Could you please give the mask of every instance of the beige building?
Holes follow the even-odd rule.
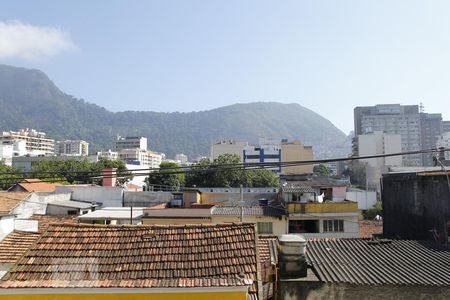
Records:
[[[239,156],[240,157],[240,161],[243,162],[243,160],[244,148],[248,146],[248,142],[243,141],[227,140],[222,140],[217,143],[212,145],[211,150],[211,160],[213,160],[224,154],[234,154]]]
[[[54,155],[55,151],[55,140],[47,138],[46,133],[37,131],[33,129],[22,129],[17,132],[12,131],[4,132],[0,132],[0,144],[12,144],[16,141],[26,141],[26,152],[32,156],[37,155]]]
[[[287,140],[282,140],[281,145],[281,162],[298,161],[309,161],[313,160],[313,151],[312,146],[306,146],[302,144],[299,140],[295,140],[289,143]],[[313,173],[313,164],[305,165],[287,166],[281,168],[281,174],[309,174]]]
[[[147,167],[152,168],[159,168],[162,161],[162,154],[147,150],[143,150],[138,148],[131,149],[123,149],[118,152],[118,158],[128,164],[136,164]]]

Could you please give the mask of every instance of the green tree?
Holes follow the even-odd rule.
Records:
[[[198,164],[192,167],[190,173],[186,174],[186,186],[207,187],[238,187],[241,185],[248,187],[264,187],[268,186],[273,187],[278,186],[279,182],[278,178],[274,172],[266,169],[246,169],[241,165],[239,156],[229,154],[221,155],[212,162],[208,159],[201,160]]]
[[[161,162],[159,171],[151,173],[146,179],[147,184],[156,186],[156,189],[160,189],[163,190],[168,189],[175,190],[179,190],[180,187],[184,185],[185,177],[178,163],[171,162]]]
[[[331,175],[331,171],[327,166],[323,164],[318,164],[320,165],[315,165],[313,169],[313,173],[320,176],[329,176]]]
[[[373,207],[368,209],[365,213],[364,216],[365,219],[370,220],[374,220],[377,215],[382,216],[383,216],[382,202],[381,201],[377,201]]]
[[[4,164],[0,160],[0,189],[2,190],[6,190],[8,189],[23,178],[21,174],[19,173],[13,168]]]

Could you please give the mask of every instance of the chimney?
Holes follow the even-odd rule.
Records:
[[[102,186],[105,186],[112,187],[116,186],[116,180],[117,172],[116,174],[117,168],[104,168],[102,172],[103,178],[102,182]]]
[[[306,241],[304,236],[284,234],[279,239],[279,249],[278,253],[279,267],[279,275],[282,279],[306,277],[307,275],[307,264],[305,255]]]

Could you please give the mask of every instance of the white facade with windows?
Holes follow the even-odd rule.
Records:
[[[449,149],[450,149],[450,132],[446,132],[440,136],[437,143],[437,148],[443,147]],[[450,151],[445,151],[444,153],[445,160],[450,160]]]
[[[154,152],[136,148],[134,149],[124,149],[119,151],[118,154],[119,159],[123,161],[128,164],[132,164],[152,168],[159,168],[162,161],[162,154]]]
[[[130,149],[148,150],[147,141],[148,143],[147,138],[143,137],[122,137],[118,136],[116,140],[114,141],[113,146],[113,151],[120,152],[121,150]]]
[[[58,141],[56,147],[56,149],[57,155],[64,156],[87,156],[89,153],[89,143],[83,140],[67,140],[63,141]]]
[[[16,145],[16,147],[23,147],[19,144],[15,144],[19,141],[24,141],[26,153],[21,153],[15,156],[29,155],[33,156],[44,155],[55,155],[55,142],[53,139],[49,139],[44,132],[39,132],[33,129],[27,129],[22,129],[17,132],[12,131],[4,132],[0,132],[0,145]]]

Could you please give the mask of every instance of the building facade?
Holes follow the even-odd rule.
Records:
[[[118,158],[123,161],[127,164],[131,164],[138,165],[151,168],[159,168],[162,161],[162,157],[161,154],[152,151],[144,150],[137,148],[132,149],[123,149],[118,152]]]
[[[370,156],[399,153],[402,152],[401,134],[388,134],[378,131],[373,133],[358,135],[359,156]],[[380,184],[379,180],[383,172],[387,172],[389,166],[394,166],[398,167],[402,165],[402,156],[393,156],[391,157],[381,157],[361,160],[360,162],[366,165],[366,180],[371,189],[374,189],[380,192]]]
[[[442,114],[433,114],[421,113],[421,149],[434,149],[438,140],[439,136],[441,136],[442,132]],[[434,166],[433,155],[429,153],[422,153],[422,166]]]
[[[249,145],[244,147],[243,154],[243,163],[274,163],[278,164],[272,167],[268,167],[266,168],[279,173],[281,172],[281,167],[279,164],[281,161],[282,154],[281,152],[281,148],[279,144],[273,141],[264,139],[260,139],[259,145],[255,146]]]
[[[443,121],[442,124],[442,132],[450,132],[450,121]]]
[[[437,142],[436,145],[437,148],[444,147],[442,148],[450,149],[450,132],[445,132],[439,137]],[[444,155],[445,160],[450,160],[450,151],[446,151],[445,150]]]
[[[56,151],[57,155],[64,156],[87,156],[89,153],[89,143],[83,140],[67,140],[63,141],[58,141],[56,145]]]
[[[301,141],[297,140],[290,142],[286,139],[281,140],[281,162],[296,161],[309,161],[313,160],[313,150],[312,146],[306,146],[301,143]],[[308,165],[284,166],[281,167],[281,173],[286,174],[309,174],[313,173],[313,165],[312,164]]]
[[[26,145],[26,149],[27,153],[25,155],[37,156],[42,155],[55,155],[55,140],[47,138],[46,133],[38,131],[34,129],[25,128],[27,129],[22,129],[17,132],[12,131],[2,132],[0,134],[0,144],[4,145],[6,144],[13,145],[17,141],[25,141]]]
[[[143,137],[132,137],[134,136],[126,137],[122,137],[118,136],[116,140],[114,140],[113,145],[113,151],[118,152],[125,149],[135,149],[146,150],[148,149],[147,138]]]
[[[247,145],[248,147],[248,142],[244,141],[226,140],[221,140],[211,146],[211,160],[213,160],[217,158],[221,155],[228,154],[236,155],[240,157],[240,161],[242,162],[244,161],[243,152],[244,154],[244,149]]]

